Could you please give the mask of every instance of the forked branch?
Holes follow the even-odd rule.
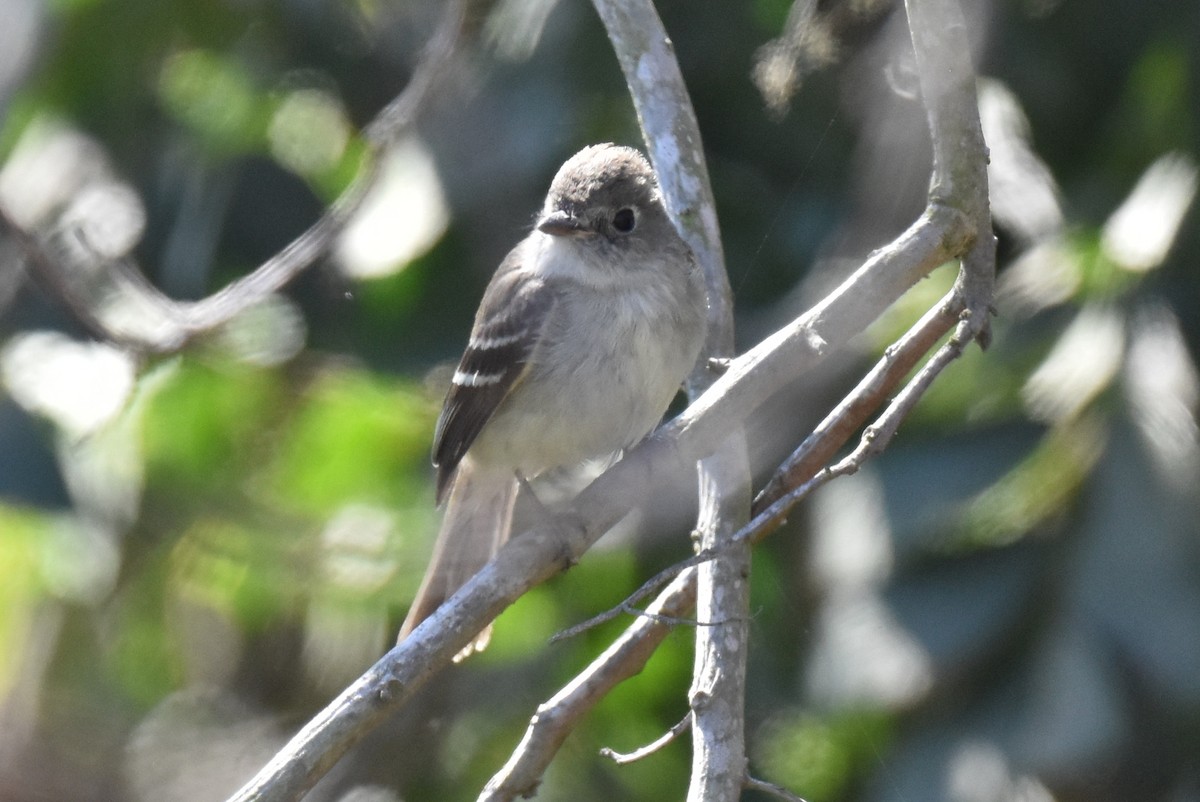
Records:
[[[994,240],[991,234],[986,171],[987,153],[980,128],[965,23],[954,0],[913,0],[908,4],[909,22],[934,148],[934,173],[927,212],[909,231],[871,258],[863,268],[818,307],[738,361],[735,368],[761,372],[775,341],[789,339],[794,343],[807,337],[808,356],[818,358],[827,345],[840,341],[822,332],[841,332],[836,324],[852,302],[845,293],[874,291],[894,292],[880,266],[895,259],[897,264],[926,265],[938,253],[963,260],[955,289],[885,353],[880,361],[783,464],[755,501],[755,518],[718,548],[728,549],[759,540],[777,528],[797,502],[834,477],[856,471],[869,457],[879,454],[934,379],[975,338],[986,346],[994,272]],[[830,468],[823,468],[944,335],[954,327],[955,332],[866,432],[853,452]],[[681,583],[697,563],[714,558],[718,550],[711,548],[675,567],[680,573],[649,609],[679,608],[696,594],[694,586]],[[535,743],[524,740],[507,766],[549,765],[552,755]],[[603,658],[587,668],[589,678],[601,672],[623,678],[642,668]],[[621,639],[640,638],[646,621],[639,618]],[[668,569],[634,594],[641,597],[659,585]],[[650,655],[630,649],[627,653],[643,661]],[[752,355],[764,351],[764,359],[751,367]],[[892,275],[904,282],[908,279],[901,267]],[[570,720],[578,721],[584,711],[574,710]],[[936,240],[938,230],[944,238],[940,252]],[[596,701],[575,700],[580,705]]]
[[[828,471],[847,471],[883,445],[929,383],[972,339],[986,338],[994,249],[987,206],[986,153],[979,127],[965,26],[955,0],[912,0],[907,4],[923,98],[928,111],[935,152],[935,169],[928,206],[921,218],[891,244],[874,253],[851,277],[813,308],[738,358],[679,416],[602,475],[577,497],[570,510],[512,539],[480,573],[316,717],[233,799],[296,800],[366,733],[409,700],[417,688],[443,667],[477,632],[528,589],[570,566],[632,507],[641,506],[653,497],[655,477],[676,476],[689,465],[715,452],[761,404],[867,326],[912,285],[944,262],[963,260],[952,306],[935,314],[936,325],[957,326],[956,336],[925,366],[894,401],[856,451]],[[605,688],[636,672],[666,632],[663,622],[640,617],[606,655],[619,651],[620,656],[596,661],[597,670],[580,676],[580,700],[564,707],[563,722],[538,730],[536,721],[509,765],[517,767],[493,782],[523,794],[534,786],[565,734]],[[813,481],[821,467],[802,455],[792,462],[807,466],[780,477],[757,520]],[[832,421],[822,446],[834,453],[857,428],[867,404],[848,403],[844,421]],[[657,609],[686,610],[691,589],[686,571],[659,598]],[[660,175],[673,171],[671,157],[654,156]],[[735,544],[751,540],[753,522],[729,539]],[[884,368],[888,384],[899,371]],[[863,390],[879,396],[879,385]],[[574,683],[562,692],[571,696]]]

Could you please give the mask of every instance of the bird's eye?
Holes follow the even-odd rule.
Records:
[[[623,207],[614,214],[612,221],[613,228],[620,233],[629,233],[633,231],[636,225],[636,217],[633,209],[628,207]]]

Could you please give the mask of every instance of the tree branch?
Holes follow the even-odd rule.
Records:
[[[783,462],[754,501],[753,515],[758,516],[780,498],[813,477],[867,420],[917,364],[959,320],[964,304],[958,290],[952,290],[899,340],[887,348],[883,355],[859,383],[826,417],[788,458]]]
[[[732,296],[725,268],[713,196],[706,166],[698,124],[672,45],[650,0],[592,0],[615,51],[631,95],[651,161],[655,169],[669,214],[696,256],[706,278],[709,294],[709,343],[705,353],[725,352],[732,347]],[[700,370],[695,376],[703,381],[707,374]]]
[[[805,800],[782,786],[755,778],[747,774],[744,778],[744,787],[749,790],[753,790],[775,796],[788,802],[805,802]]]
[[[507,763],[489,782],[479,797],[479,802],[503,802],[532,795],[557,751],[578,722],[619,683],[639,673],[673,627],[661,622],[662,617],[677,618],[687,613],[695,602],[695,569],[680,574],[647,610],[652,616],[640,617],[602,654],[553,697],[539,707],[520,743]]]
[[[348,750],[387,715],[401,708],[424,682],[446,665],[485,625],[529,589],[573,565],[592,544],[631,509],[646,504],[659,483],[715,450],[764,400],[820,361],[831,349],[864,328],[912,283],[965,248],[973,232],[963,215],[937,203],[897,241],[877,252],[839,288],[808,312],[731,363],[728,370],[682,414],[631,451],[579,494],[568,510],[511,539],[487,566],[294,736],[289,743],[233,800],[296,800]]]
[[[296,800],[346,751],[382,719],[405,704],[412,694],[471,640],[471,636],[527,590],[573,564],[606,531],[631,509],[647,502],[659,481],[719,449],[758,406],[870,323],[912,285],[939,265],[967,254],[956,290],[961,291],[969,315],[954,348],[965,346],[965,338],[985,336],[993,246],[988,226],[985,158],[960,14],[951,0],[911,0],[912,25],[958,32],[958,37],[913,37],[935,147],[935,174],[929,204],[921,218],[892,243],[876,252],[851,276],[812,309],[735,360],[690,407],[602,475],[577,497],[568,511],[512,539],[482,571],[312,721],[233,800]],[[642,631],[664,626],[649,618],[636,620],[629,630],[629,648],[652,641]],[[910,406],[892,406],[899,411],[878,430],[887,437]],[[951,15],[938,21],[915,21],[928,7]],[[664,606],[687,592],[673,584],[661,599]],[[952,357],[931,360],[927,381]],[[903,403],[918,396],[928,382],[922,378]],[[931,72],[939,76],[927,85],[925,79]],[[680,216],[687,231],[687,212]]]
[[[68,277],[65,270],[46,250],[36,236],[22,228],[8,211],[0,207],[0,227],[16,239],[25,253],[35,281],[92,334],[133,351],[162,354],[179,351],[196,336],[212,330],[286,286],[327,252],[378,180],[380,153],[410,126],[454,54],[464,20],[465,0],[453,0],[447,6],[437,29],[422,54],[407,86],[364,130],[369,157],[363,169],[351,185],[313,225],[256,269],[207,297],[193,302],[180,302],[170,298],[144,279],[140,271],[124,263],[107,265],[123,290],[135,296],[139,305],[159,311],[161,319],[151,332],[139,333],[121,330],[99,317]]]
[[[708,283],[708,342],[689,388],[694,396],[713,380],[707,368],[709,357],[727,357],[733,353],[732,294],[721,251],[720,234],[697,120],[669,38],[651,0],[594,0],[625,76],[668,207],[701,264]],[[701,566],[697,607],[705,621],[722,622],[696,633],[696,671],[690,699],[704,704],[692,705],[694,756],[690,797],[699,800],[732,800],[739,794],[745,765],[744,732],[745,669],[748,628],[750,550],[731,547]],[[750,467],[740,426],[735,433],[700,465],[700,516],[696,527],[702,549],[715,549],[745,521],[750,507]]]
[[[674,725],[657,739],[629,753],[620,753],[608,747],[604,747],[600,751],[601,756],[609,758],[618,765],[624,765],[639,761],[656,753],[671,743],[692,726],[692,717],[690,713]]]
[[[805,478],[797,470],[790,481],[781,482],[788,489],[754,517],[752,521],[733,537],[738,541],[756,542],[782,524],[791,508],[818,488],[837,477],[856,473],[867,460],[882,453],[909,414],[942,371],[953,361],[961,356],[967,344],[978,336],[986,318],[971,315],[965,311],[954,335],[934,355],[893,400],[877,421],[865,430],[857,446],[851,453],[834,465],[818,470]],[[811,465],[811,460],[801,459],[802,464]],[[783,471],[775,477],[783,476]]]
[[[968,46],[970,37],[958,0],[906,0],[905,4],[923,103],[926,109],[933,149],[933,173],[930,192],[931,201],[950,200],[974,223],[977,230],[971,249],[965,253],[958,281],[969,312],[979,318],[975,323],[976,337],[985,348],[991,331],[988,317],[993,296],[995,272],[995,238],[992,234],[987,170],[988,150],[984,140],[979,116],[975,74]]]
[[[718,624],[698,630],[696,637],[696,667],[691,697],[693,704],[693,767],[690,799],[737,799],[744,770],[744,677],[748,644],[749,548],[720,548],[723,542],[747,520],[750,500],[749,462],[742,430],[737,426],[719,449],[702,461],[699,473],[699,516],[697,528],[701,548],[718,550],[716,558],[699,566],[698,617]],[[705,272],[709,300],[708,341],[688,388],[694,397],[713,380],[707,368],[709,357],[727,357],[733,354],[732,295],[724,265],[716,213],[695,114],[670,41],[651,0],[593,0],[620,61],[670,211]]]

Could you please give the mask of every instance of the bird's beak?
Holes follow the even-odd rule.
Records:
[[[555,210],[545,215],[539,220],[537,227],[540,231],[553,236],[577,237],[585,235],[588,231],[581,219],[564,210]]]

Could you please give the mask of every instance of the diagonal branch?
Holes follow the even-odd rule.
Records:
[[[490,780],[479,798],[479,802],[503,802],[532,795],[551,761],[566,738],[584,716],[618,684],[640,672],[652,654],[673,628],[661,622],[661,617],[677,618],[687,613],[695,602],[695,570],[688,570],[677,576],[660,598],[646,610],[654,616],[640,617],[612,645],[551,699],[540,705],[519,745],[503,768]]]
[[[942,369],[958,356],[972,337],[985,344],[994,262],[993,237],[980,235],[968,249],[956,287],[887,351],[878,363],[787,460],[756,500],[755,519],[731,538],[735,542],[756,542],[781,524],[795,503],[835,476],[855,470],[867,459],[882,450],[901,422]],[[939,167],[926,216],[899,240],[872,258],[887,259],[895,252],[920,251],[929,229],[943,228],[950,237],[959,223],[973,223],[984,232],[990,227],[986,185],[986,151],[979,129],[973,90],[965,80],[959,82],[957,104],[947,107],[931,103],[929,116]],[[959,326],[953,339],[937,353],[867,432],[851,455],[826,472],[821,469],[957,321]],[[526,738],[505,767],[519,766],[527,771],[534,765],[543,771],[566,733],[556,729],[557,741]],[[688,569],[660,595],[650,610],[671,606],[684,611],[696,588],[680,581],[693,573]],[[664,577],[712,558],[713,552],[707,550],[658,576],[639,589],[641,596],[662,584]],[[589,678],[604,670],[622,679],[630,674],[628,665],[600,660],[587,669]],[[650,623],[640,618],[622,635],[622,642],[643,636]],[[954,42],[960,71],[965,52],[963,37]],[[940,70],[946,65],[931,64],[927,52],[920,59],[927,69]],[[954,182],[951,167],[967,173],[969,180]],[[948,208],[963,207],[967,213],[957,220]],[[524,776],[529,788],[535,787],[537,776]],[[573,708],[570,720],[573,724],[583,713]],[[954,138],[956,130],[970,132],[970,136]],[[916,48],[939,46],[922,40]],[[798,333],[803,330],[799,320],[791,328]],[[926,90],[932,97],[945,88]],[[814,346],[820,347],[820,337],[813,336]],[[530,731],[540,724],[536,717]]]
[[[401,708],[421,685],[452,660],[477,632],[526,591],[574,564],[594,542],[633,508],[647,503],[663,478],[679,475],[685,468],[713,451],[766,399],[818,363],[832,349],[866,327],[900,294],[923,276],[965,249],[974,233],[965,216],[937,203],[899,239],[877,252],[841,286],[805,314],[729,364],[729,369],[678,417],[634,449],[581,492],[568,510],[511,539],[488,564],[407,638],[391,650],[294,736],[287,746],[232,800],[294,800],[312,786],[341,756],[387,716]]]
[[[575,563],[585,551],[630,509],[648,502],[659,480],[716,451],[757,407],[869,324],[911,286],[941,264],[967,255],[959,284],[972,323],[963,335],[980,337],[985,331],[993,252],[987,208],[986,157],[979,125],[961,15],[951,0],[912,0],[913,26],[941,26],[960,35],[930,42],[913,34],[935,148],[935,175],[929,203],[922,217],[892,243],[873,254],[854,274],[813,308],[735,360],[688,409],[603,474],[577,497],[568,511],[512,539],[481,572],[316,717],[233,799],[295,800],[383,718],[401,708],[421,685],[449,662],[479,630],[528,589]],[[917,22],[926,5],[951,14],[948,22]],[[639,619],[633,626],[659,626],[650,619]],[[927,87],[924,77],[933,72],[941,76]]]
[[[757,516],[781,497],[815,475],[883,403],[904,378],[934,346],[957,322],[963,309],[963,303],[958,291],[951,291],[903,336],[885,350],[884,354],[858,384],[826,417],[788,458],[781,465],[755,499],[753,513]]]
[[[897,432],[899,427],[942,371],[961,356],[969,342],[977,338],[986,323],[986,317],[972,316],[964,311],[953,336],[941,347],[896,396],[876,421],[864,431],[856,448],[848,455],[833,465],[807,474],[794,469],[778,486],[783,488],[770,504],[756,514],[753,520],[733,537],[735,541],[757,542],[781,525],[792,508],[818,488],[838,477],[856,473],[866,461],[881,454]],[[802,459],[797,463],[812,466],[812,462]],[[935,327],[938,322],[935,317],[928,322]],[[782,470],[775,478],[786,477]]]
[[[886,352],[879,362],[782,465],[758,500],[757,516],[731,538],[735,543],[756,543],[781,525],[790,509],[817,486],[812,480],[831,457],[884,401],[914,366],[960,318],[961,300],[953,291]],[[554,637],[566,638],[627,612],[639,618],[620,638],[621,644],[655,635],[655,647],[663,635],[649,625],[675,623],[690,610],[695,598],[695,567],[716,557],[716,550],[706,550],[656,574],[619,605]],[[614,677],[613,685],[637,672],[651,654],[630,648],[617,652],[610,650],[581,674],[591,678],[603,672]],[[556,749],[566,732],[556,741],[526,736],[504,771],[515,764],[526,768],[533,760],[544,770],[551,755],[530,756],[529,750]],[[632,611],[632,606],[667,582],[671,583],[645,611]],[[573,709],[569,719],[559,714],[553,719],[555,728],[578,722],[584,711]],[[593,706],[602,697],[590,696],[585,699],[573,695],[571,704]],[[552,726],[543,719],[541,707],[530,729]],[[623,661],[635,654],[643,660],[633,669]],[[821,476],[820,484],[830,477]]]
[[[889,349],[873,369],[781,467],[764,493],[760,494],[757,516],[728,540],[734,545],[754,544],[779,527],[795,504],[835,477],[857,471],[866,460],[882,452],[900,424],[940,372],[961,353],[981,325],[961,316],[962,300],[953,290]],[[505,802],[534,792],[544,772],[569,733],[612,688],[640,671],[674,624],[694,606],[696,594],[696,566],[715,557],[715,551],[707,550],[656,575],[620,606],[575,628],[581,630],[628,610],[628,606],[663,583],[665,577],[675,575],[669,584],[614,644],[550,700],[539,707],[525,735],[505,766],[489,782],[479,802]],[[822,467],[946,332],[953,327],[960,320],[955,336],[919,372],[860,441],[858,448],[837,464],[822,471]]]
[[[456,49],[464,19],[464,0],[449,2],[438,27],[424,49],[407,87],[374,118],[365,131],[368,155],[366,163],[352,184],[313,225],[256,269],[205,298],[190,303],[171,299],[143,278],[141,273],[124,262],[107,266],[123,289],[135,296],[139,305],[159,311],[162,322],[150,333],[134,333],[116,328],[102,319],[65,274],[65,270],[32,233],[23,229],[6,210],[0,207],[0,229],[14,237],[27,257],[29,269],[38,284],[92,334],[137,352],[172,353],[185,347],[191,339],[219,326],[283,288],[326,253],[377,182],[381,152],[404,132],[427,102]]]
[[[143,341],[112,330],[95,314],[91,307],[66,277],[65,272],[44,247],[37,237],[18,223],[0,202],[0,232],[10,237],[16,242],[26,259],[25,268],[32,279],[48,296],[57,300],[65,309],[69,315],[91,335],[102,340],[108,340],[119,346],[132,350],[139,350],[144,347]]]
[[[768,795],[774,796],[789,802],[805,802],[805,800],[782,786],[755,778],[747,774],[744,778],[744,787],[748,790],[758,791]]]

